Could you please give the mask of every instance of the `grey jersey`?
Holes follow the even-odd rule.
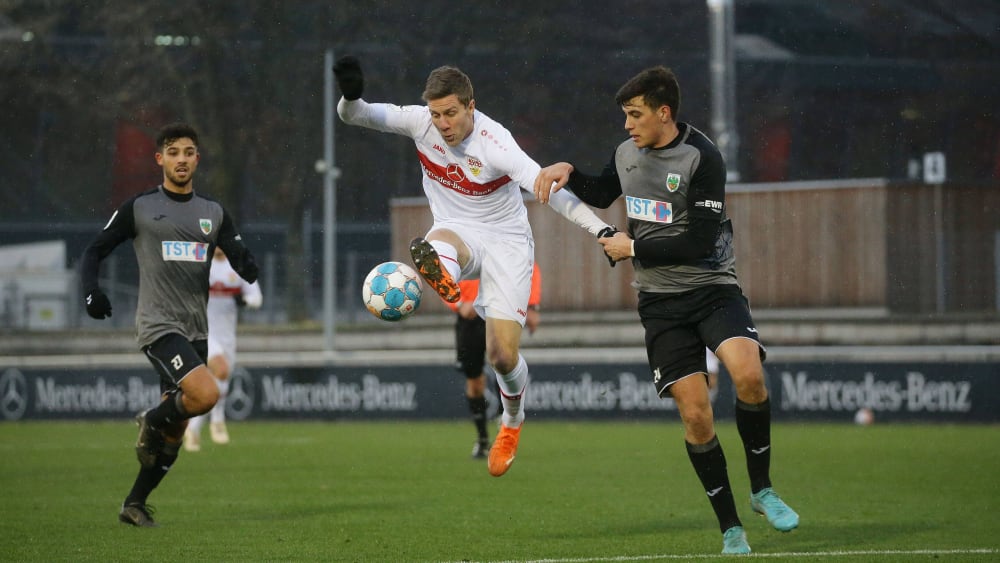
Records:
[[[119,244],[132,237],[139,268],[139,294],[136,315],[137,339],[140,347],[146,347],[168,333],[180,334],[190,341],[207,339],[207,302],[211,261],[215,246],[221,246],[240,275],[251,282],[256,280],[257,270],[255,263],[221,204],[198,194],[176,194],[159,187],[131,198],[117,210],[103,230],[85,252],[81,274],[85,293],[97,287],[98,263]]]
[[[725,177],[724,164],[717,148],[702,132],[687,124],[681,124],[679,137],[662,149],[638,149],[630,138],[620,144],[615,151],[614,163],[626,204],[628,232],[634,240],[648,240],[675,236],[687,231],[691,213],[708,213],[722,217],[714,252],[710,257],[687,263],[663,264],[647,267],[639,260],[633,260],[637,277],[632,285],[640,291],[658,293],[677,293],[712,284],[737,284],[731,224],[726,215],[724,203],[724,184],[720,186],[701,178],[719,178],[718,168],[709,171],[708,167],[722,167],[721,178]]]

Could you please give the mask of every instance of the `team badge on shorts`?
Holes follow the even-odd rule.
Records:
[[[212,223],[211,219],[200,218],[199,221],[200,227],[203,234],[207,235],[212,232]]]

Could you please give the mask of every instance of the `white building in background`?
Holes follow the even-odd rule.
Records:
[[[0,246],[0,329],[54,330],[68,328],[71,302],[76,292],[76,273],[66,268],[66,244],[60,240]]]

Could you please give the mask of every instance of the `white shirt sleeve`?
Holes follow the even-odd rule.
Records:
[[[384,103],[369,103],[361,99],[351,101],[341,98],[337,107],[338,114],[343,122],[348,124],[373,129],[378,131],[399,134],[414,138],[418,135],[428,119],[427,109],[423,106],[400,106]]]
[[[605,228],[609,226],[602,220],[585,204],[573,193],[565,189],[550,193],[549,206],[564,217],[596,236]]]
[[[243,299],[247,307],[253,309],[257,309],[261,307],[263,299],[262,292],[257,281],[251,284],[243,281],[242,294]]]

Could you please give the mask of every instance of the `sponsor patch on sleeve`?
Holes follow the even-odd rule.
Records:
[[[717,213],[721,213],[723,209],[723,202],[719,201],[709,200],[703,200],[694,202],[694,207],[701,208],[709,209]]]

